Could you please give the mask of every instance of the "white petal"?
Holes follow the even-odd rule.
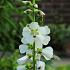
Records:
[[[41,61],[37,61],[37,70],[45,70],[45,63]]]
[[[38,22],[31,22],[33,23],[29,24],[29,26],[31,30],[35,30],[38,29],[39,25],[38,26]]]
[[[42,54],[45,58],[47,60],[51,60],[49,59],[53,58],[53,48],[51,47],[46,47],[46,48],[42,50]]]
[[[49,30],[48,26],[43,26],[45,27],[39,27],[38,30],[39,34],[46,35],[50,33],[50,28]]]
[[[35,41],[35,47],[37,51],[37,48],[42,48],[43,46],[39,36],[36,36]]]
[[[28,27],[24,27],[23,30],[22,34],[23,36],[24,37],[28,37],[26,36],[31,35],[31,32],[29,28]]]
[[[19,59],[17,61],[18,64],[25,64],[23,63],[27,62],[28,58],[28,56],[23,56],[25,57],[22,57]]]
[[[20,53],[25,53],[27,51],[28,47],[29,46],[23,44],[19,46]]]
[[[24,39],[26,38],[22,38],[21,41],[23,44],[28,44],[26,40]]]
[[[39,42],[40,40],[43,45],[47,45],[48,44],[50,40],[50,36],[48,36],[38,35],[39,40]]]
[[[19,65],[18,67],[17,65],[17,70],[26,70],[26,69],[25,65]]]
[[[23,44],[33,44],[34,40],[33,36],[32,35],[28,35],[30,36],[24,37],[22,38],[21,41]]]
[[[31,33],[30,29],[28,27],[24,27],[23,30],[22,34],[23,36],[22,40],[20,41],[25,44],[31,43],[32,45],[33,41],[33,35]]]
[[[44,36],[46,37],[42,37],[42,41],[43,45],[47,45],[48,44],[50,40],[50,36]]]

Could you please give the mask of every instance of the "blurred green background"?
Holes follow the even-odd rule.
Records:
[[[17,0],[1,0],[0,3],[0,70],[16,70],[16,66],[17,66],[16,60],[20,57],[20,55],[18,47],[21,43],[21,39],[22,35],[21,35],[23,27],[27,24],[31,22],[32,18],[30,14],[27,15],[22,12],[27,8],[23,6],[24,5],[20,3],[17,1],[21,1],[22,0],[15,1]],[[65,58],[70,56],[70,46],[69,48],[70,44],[70,25],[69,25],[65,23],[61,24],[57,24],[53,23],[51,24],[49,23],[48,25],[51,31],[50,37],[51,35],[51,40],[49,44],[50,45],[54,48],[54,53],[60,57],[63,58]],[[46,70],[69,70],[70,68],[70,64],[66,65],[57,66],[48,65],[46,66]],[[41,18],[38,17],[37,20],[39,20],[39,23],[42,23]]]

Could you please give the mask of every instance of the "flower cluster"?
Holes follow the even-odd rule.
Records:
[[[50,34],[50,28],[49,30],[48,26],[40,26],[39,27],[38,22],[32,22],[32,23],[25,25],[27,26],[23,28],[22,36],[23,36],[21,40],[22,43],[19,47],[20,53],[23,54],[25,53],[25,55],[17,60],[18,65],[19,64],[17,68],[17,70],[32,70],[33,66],[33,55],[35,55],[35,62],[36,70],[45,70],[45,64],[42,60],[41,62],[41,57],[43,57],[47,60],[51,60],[49,59],[53,58],[53,51],[52,47],[48,46],[50,47],[43,48],[43,45],[47,45],[48,44],[50,40],[50,36],[47,34]],[[33,49],[35,46],[35,54],[33,53]]]

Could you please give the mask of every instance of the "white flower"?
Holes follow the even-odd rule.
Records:
[[[53,58],[53,48],[51,47],[47,47],[42,50],[42,54],[45,58],[47,60],[51,60],[49,59]]]
[[[19,64],[25,64],[23,63],[27,62],[28,58],[29,59],[27,55],[25,56],[24,56],[18,59],[17,62]]]
[[[41,61],[37,61],[37,70],[45,70],[45,63]]]
[[[17,65],[17,70],[26,70],[26,69],[25,65],[19,65],[18,67]]]
[[[48,26],[43,26],[45,27],[40,27],[39,26],[38,31],[40,35],[45,35],[50,34],[50,28],[49,30]]]
[[[39,28],[38,22],[31,22],[33,23],[29,24],[29,28],[32,30],[35,30]]]
[[[34,37],[32,36],[39,36],[39,37],[41,40],[43,44],[43,45],[47,45],[49,43],[50,39],[50,37],[46,35],[50,33],[50,28],[49,30],[48,26],[40,27],[37,22],[31,22],[33,23],[29,24],[29,27],[24,27],[23,29],[23,33],[22,31],[23,38],[21,40],[22,43],[25,44],[33,44],[34,40]],[[36,39],[38,40],[37,37]],[[40,45],[42,44],[37,44]],[[33,32],[32,33],[32,31],[33,31]]]

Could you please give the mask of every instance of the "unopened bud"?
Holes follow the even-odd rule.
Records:
[[[38,8],[38,5],[36,4],[34,4],[34,8]]]
[[[42,53],[42,48],[37,48],[37,51],[39,54]]]
[[[30,9],[28,9],[23,12],[28,14],[33,10]]]
[[[31,58],[32,56],[32,54],[27,54],[28,58]]]
[[[28,49],[33,49],[33,46],[29,44],[28,45]]]
[[[43,16],[46,14],[44,12],[40,10],[40,15]]]
[[[26,66],[27,69],[31,69],[32,68],[32,64],[31,63],[27,63]]]
[[[23,4],[30,4],[32,2],[30,1],[22,1]]]

